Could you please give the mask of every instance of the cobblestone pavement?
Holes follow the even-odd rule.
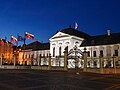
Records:
[[[98,74],[86,73],[80,72],[80,74],[78,75],[74,73],[76,72],[72,72],[54,71],[47,71],[29,70],[0,70],[0,90],[120,90],[120,75],[102,75]]]

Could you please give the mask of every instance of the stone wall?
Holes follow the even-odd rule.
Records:
[[[2,65],[1,67],[0,65],[0,69],[31,69],[31,67],[29,66],[18,66],[6,65]]]
[[[113,74],[120,73],[120,68],[103,68],[101,69],[97,68],[87,68],[87,71],[86,72],[98,73],[105,74]]]

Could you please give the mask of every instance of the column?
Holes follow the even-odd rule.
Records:
[[[116,59],[114,55],[113,57],[113,63],[114,73],[116,73],[116,60],[114,59]]]
[[[84,49],[83,57],[84,59],[84,71],[87,71],[87,56],[86,53],[87,55],[86,48],[84,48]]]
[[[1,61],[0,62],[2,67],[2,55],[1,57]]]
[[[14,55],[14,66],[16,66],[16,55]]]
[[[100,66],[100,73],[103,73],[103,68],[102,61],[103,63],[103,59],[100,55],[99,59],[100,61],[99,60]]]
[[[65,50],[64,55],[64,70],[67,70],[67,52]]]
[[[49,53],[49,64],[48,67],[50,71],[51,69],[51,55]]]
[[[33,54],[31,57],[31,67],[33,64]]]
[[[65,49],[64,54],[64,70],[67,70],[67,60],[68,50],[68,46],[66,47],[65,47],[64,51]]]
[[[42,65],[41,64],[41,53],[39,56],[38,62],[38,66]]]

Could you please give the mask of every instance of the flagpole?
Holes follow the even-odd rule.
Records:
[[[25,35],[24,36],[24,41],[23,52],[23,65],[25,65],[25,46],[26,42]]]

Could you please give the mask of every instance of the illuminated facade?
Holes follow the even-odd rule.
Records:
[[[47,57],[50,53],[51,57],[51,66],[63,66],[64,64],[64,60],[63,55],[64,57],[64,51],[67,46],[68,48],[68,52],[76,46],[77,46],[78,50],[79,48],[83,53],[84,49],[85,48],[86,48],[87,54],[87,67],[93,68],[94,67],[99,68],[100,66],[100,58],[102,58],[103,59],[102,64],[103,62],[103,67],[113,67],[113,59],[115,60],[116,66],[120,67],[120,41],[119,36],[120,38],[120,33],[116,33],[112,34],[109,32],[107,34],[103,35],[91,36],[83,32],[76,30],[72,28],[68,28],[60,31],[50,38],[50,43],[41,43],[37,41],[27,45],[26,46],[25,50],[21,50],[23,51],[19,53],[19,60],[20,64],[26,63],[24,64],[29,65],[30,65],[32,60],[32,65],[38,65],[38,61],[40,60],[40,57]],[[68,68],[75,68],[75,61],[69,59],[68,62]],[[84,63],[84,60],[81,60],[79,66],[77,67],[83,68],[82,64]],[[42,61],[44,60],[39,61],[41,62],[40,65],[44,65]],[[49,63],[45,64],[48,65],[48,64]]]
[[[38,57],[48,57],[49,53],[50,55],[49,43],[41,43],[37,41],[34,42],[29,44],[24,47],[24,45],[21,51],[19,53],[19,62],[21,66],[23,64],[28,65],[32,65],[30,64],[34,65],[37,65],[37,61],[41,58]],[[43,65],[42,62],[41,65]],[[34,63],[31,63],[32,62]]]
[[[5,42],[5,40],[3,40],[4,44],[5,45],[1,45],[0,43],[0,57],[2,57],[2,64],[12,64],[13,62],[13,44],[9,42]]]

